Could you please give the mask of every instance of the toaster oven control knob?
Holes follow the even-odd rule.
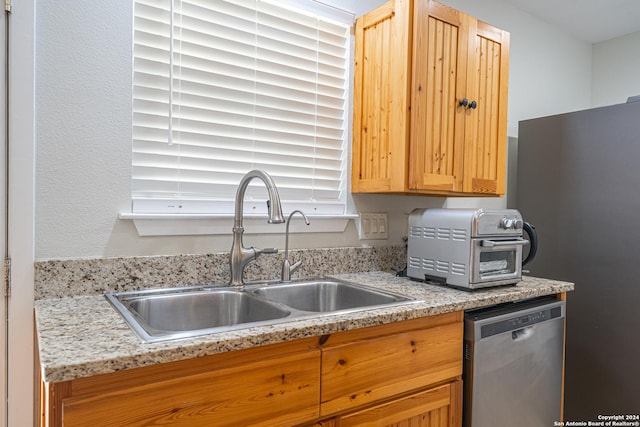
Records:
[[[501,224],[503,228],[509,230],[507,229],[513,228],[514,224],[514,220],[509,218],[503,218]]]

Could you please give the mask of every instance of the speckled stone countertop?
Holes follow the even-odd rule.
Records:
[[[401,293],[425,301],[408,305],[280,323],[276,325],[257,327],[181,340],[158,343],[143,343],[102,295],[89,295],[60,298],[46,298],[37,300],[35,304],[37,334],[43,379],[49,383],[202,356],[337,332],[456,311],[515,301],[574,290],[573,283],[528,277],[516,285],[467,292],[440,286],[416,282],[383,272],[339,274],[332,277]]]

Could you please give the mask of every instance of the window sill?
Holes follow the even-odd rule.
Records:
[[[122,220],[132,220],[135,226],[139,236],[168,236],[191,235],[231,235],[234,219],[234,215],[194,214],[150,214],[120,213],[118,217]],[[349,220],[357,218],[356,213],[338,216],[319,216],[307,215],[311,224],[307,226],[299,215],[294,216],[290,225],[289,233],[344,233]],[[245,215],[243,223],[245,234],[280,234],[285,232],[286,224],[267,224],[267,215]]]

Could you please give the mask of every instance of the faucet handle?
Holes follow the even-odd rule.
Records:
[[[256,254],[256,258],[258,255],[265,254],[276,254],[280,251],[276,248],[267,248],[259,249],[254,247],[253,249]]]
[[[282,266],[281,279],[282,282],[287,282],[291,280],[291,274],[297,270],[302,264],[302,260],[298,261],[293,264],[292,265],[287,257],[283,262]]]
[[[290,273],[292,273],[296,271],[302,264],[302,260],[300,260],[291,265],[290,269]]]

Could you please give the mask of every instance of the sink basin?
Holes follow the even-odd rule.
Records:
[[[419,302],[415,299],[365,286],[332,279],[311,279],[289,282],[261,283],[240,287],[212,286],[146,290],[105,294],[107,299],[143,341],[154,342],[193,337],[201,335],[305,319],[319,318],[337,314]]]
[[[263,296],[268,300],[283,304],[297,310],[313,312],[330,312],[355,308],[376,306],[409,300],[396,294],[393,295],[369,288],[365,288],[361,286],[356,286],[342,282],[330,281],[306,281],[300,282],[271,285],[255,290],[254,293]]]
[[[213,289],[201,287],[187,290],[173,289],[158,291],[127,292],[107,295],[108,299],[140,336],[146,341],[152,341],[194,336],[219,331],[227,331],[289,316],[291,311],[258,298],[246,292],[230,289]]]

